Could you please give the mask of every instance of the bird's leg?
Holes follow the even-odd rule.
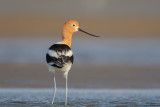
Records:
[[[68,78],[68,72],[65,76],[66,80],[66,84],[65,95],[65,106],[67,106],[67,100],[68,88],[67,84]]]
[[[52,105],[54,102],[56,91],[56,81],[55,76],[55,72],[53,73],[54,83],[54,87],[53,96]]]

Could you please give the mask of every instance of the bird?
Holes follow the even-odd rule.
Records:
[[[68,78],[68,72],[69,72],[74,61],[74,58],[73,53],[71,49],[72,36],[74,32],[80,31],[87,34],[91,36],[98,37],[100,37],[95,35],[94,35],[83,30],[79,28],[79,24],[76,20],[70,19],[65,22],[62,29],[62,39],[61,41],[54,44],[50,46],[47,53],[46,54],[46,61],[48,68],[49,72],[53,73],[54,86],[53,95],[52,103],[53,105],[56,93],[56,85],[55,72],[62,72],[66,81],[65,94],[65,106],[67,106],[67,100],[68,88],[67,84]]]

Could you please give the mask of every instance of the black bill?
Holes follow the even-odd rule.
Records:
[[[101,37],[99,36],[97,36],[89,33],[79,28],[78,29],[78,30],[91,36],[97,37]]]

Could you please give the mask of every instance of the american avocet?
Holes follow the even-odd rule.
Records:
[[[48,68],[50,72],[53,72],[54,84],[54,88],[52,104],[54,103],[54,100],[56,92],[56,86],[55,71],[59,71],[63,73],[66,80],[65,98],[65,107],[67,104],[67,94],[68,90],[67,85],[68,73],[72,65],[74,60],[73,53],[70,47],[71,46],[72,34],[75,32],[80,31],[92,36],[96,37],[100,37],[95,35],[94,35],[87,32],[79,28],[79,23],[77,21],[73,20],[68,20],[64,25],[62,31],[62,41],[61,41],[57,43],[52,45],[49,49],[47,54],[46,55],[46,60],[48,67]]]

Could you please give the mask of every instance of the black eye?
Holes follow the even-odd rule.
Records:
[[[74,23],[73,26],[76,26]]]

